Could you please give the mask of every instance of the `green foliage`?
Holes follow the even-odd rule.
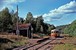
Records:
[[[38,31],[43,32],[43,25],[42,27],[43,23],[43,19],[42,16],[39,16],[36,20],[36,31],[40,32]]]
[[[22,18],[20,18],[19,21],[20,24],[23,24],[24,23],[24,19]]]
[[[17,21],[17,12],[14,13],[13,9],[11,13],[9,13],[9,9],[7,8],[6,8],[1,11],[0,12],[0,31],[5,32],[6,32],[13,29],[13,26],[15,26]],[[23,18],[20,18],[18,19],[20,24],[22,24],[24,22]]]
[[[73,36],[76,36],[76,20],[72,22],[69,26],[64,29],[64,33],[69,34]]]
[[[52,31],[50,30],[56,28],[54,27],[56,26],[44,23],[43,17],[41,16],[36,17],[38,18],[33,18],[33,16],[31,12],[28,12],[27,16],[26,17],[25,23],[31,23],[32,26],[34,31],[33,32],[37,33],[41,33],[48,34]],[[49,26],[48,27],[48,25],[49,25]]]
[[[71,36],[76,36],[76,20],[71,23],[71,24],[58,26],[55,28],[62,30],[60,31],[64,32],[64,34],[69,34]]]
[[[1,24],[0,25],[1,31],[7,31],[8,28],[9,30],[9,25],[13,24],[12,23],[11,19],[12,21],[12,19],[10,14],[8,8],[3,9],[0,13],[0,22]]]
[[[17,19],[16,13],[18,12],[14,13],[11,14],[12,20],[13,25],[16,25]]]
[[[19,16],[17,17],[17,12],[15,12],[12,10],[12,12],[11,13],[9,13],[9,9],[8,8],[3,9],[2,11],[0,11],[0,31],[6,32],[6,31],[11,30],[13,29],[13,26],[16,26],[16,23],[18,19],[19,24],[22,24],[25,23],[26,24],[26,23],[30,23],[32,25],[34,31],[33,31],[34,33],[44,33],[47,34],[47,33],[50,33],[51,29],[54,29],[55,28],[54,25],[50,25],[50,24],[44,23],[43,17],[42,16],[39,16],[37,18],[33,18],[33,16],[31,12],[28,12],[25,20],[23,18],[21,18]],[[48,26],[49,25],[49,26]]]
[[[25,23],[32,23],[33,19],[32,13],[31,12],[27,12],[29,13],[27,14]]]

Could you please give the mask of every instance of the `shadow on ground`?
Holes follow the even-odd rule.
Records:
[[[0,43],[8,43],[9,42],[14,43],[14,42],[8,39],[4,38],[0,38]]]

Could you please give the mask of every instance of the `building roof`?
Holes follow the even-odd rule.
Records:
[[[30,27],[32,25],[29,23],[25,24],[19,24],[18,27],[20,29],[26,29]],[[14,26],[14,30],[16,30],[17,26]]]
[[[19,28],[27,28],[32,24],[21,24],[20,23]]]

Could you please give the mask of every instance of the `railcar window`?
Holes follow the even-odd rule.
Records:
[[[59,31],[56,31],[56,33],[59,33]]]

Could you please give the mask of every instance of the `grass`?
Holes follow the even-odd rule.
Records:
[[[6,34],[2,33],[4,34],[0,34],[0,50],[6,50],[7,48],[11,48],[24,45],[28,43],[28,39],[25,37],[12,34]]]
[[[54,45],[56,46],[52,49],[54,50],[76,50],[76,36],[71,36],[73,37],[67,36],[65,36],[64,39],[63,39],[60,41],[64,43],[65,44],[60,44]]]
[[[59,44],[61,45],[56,45],[53,50],[76,50],[76,45],[70,44]]]

